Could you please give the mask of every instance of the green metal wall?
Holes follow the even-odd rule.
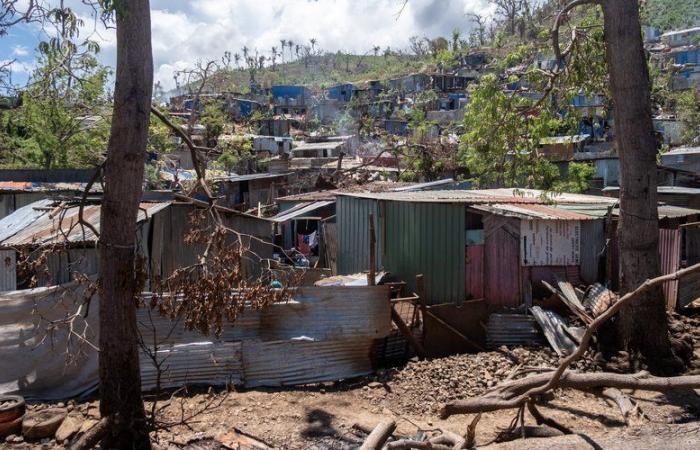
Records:
[[[384,266],[387,270],[406,281],[410,289],[415,289],[415,275],[421,272],[424,276],[429,304],[452,303],[461,303],[465,298],[465,206],[457,204],[396,202],[388,201],[383,203],[384,221],[386,228],[386,240],[382,251],[384,255]]]
[[[339,196],[336,202],[336,221],[338,229],[337,257],[338,273],[343,275],[361,272],[369,269],[369,223],[368,218],[370,212],[374,214],[377,243],[377,267],[381,267],[382,261],[381,251],[382,241],[382,235],[380,231],[376,200],[351,197]]]
[[[338,240],[338,269],[341,274],[355,273],[368,269],[369,252],[368,215],[372,211],[378,219],[377,224],[378,266],[407,282],[409,290],[415,290],[415,274],[424,273],[429,304],[460,303],[465,299],[465,206],[460,204],[386,201],[339,196],[337,206]]]

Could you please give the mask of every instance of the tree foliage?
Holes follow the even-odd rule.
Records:
[[[109,132],[109,103],[105,88],[110,70],[97,62],[98,45],[90,40],[75,44],[81,22],[71,11],[55,10],[54,15],[56,34],[48,40],[40,43],[37,49],[37,67],[32,74],[27,87],[21,95],[22,101],[18,109],[5,112],[0,119],[0,144],[2,165],[23,166],[48,168],[93,166],[102,159]]]

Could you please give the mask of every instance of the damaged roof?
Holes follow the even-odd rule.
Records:
[[[92,243],[97,241],[97,237],[89,226],[79,226],[79,205],[71,205],[61,211],[55,202],[48,200],[42,200],[20,208],[10,215],[0,220],[0,248],[13,248],[25,246],[36,246],[57,243]],[[149,219],[152,215],[170,205],[170,201],[157,203],[141,202],[137,217],[137,223]],[[96,204],[86,204],[83,209],[83,219],[99,232],[101,206]]]

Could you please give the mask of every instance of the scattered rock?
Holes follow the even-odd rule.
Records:
[[[92,419],[86,419],[81,425],[78,431],[78,433],[82,434],[88,431],[100,421]]]
[[[57,441],[62,442],[68,440],[80,431],[82,425],[81,421],[77,418],[73,416],[68,416],[63,422],[59,428],[56,432],[55,437]]]

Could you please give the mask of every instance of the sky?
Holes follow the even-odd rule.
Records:
[[[375,46],[407,49],[410,36],[449,37],[454,29],[459,29],[466,35],[472,27],[466,13],[490,14],[488,0],[409,0],[403,9],[404,0],[151,0],[151,22],[155,78],[166,90],[174,87],[173,75],[175,71],[192,67],[198,60],[220,59],[226,51],[240,54],[242,46],[268,53],[273,45],[279,49],[281,38],[297,43],[308,44],[310,38],[316,38],[318,47],[326,51],[368,52]],[[0,62],[13,60],[13,82],[23,84],[35,65],[36,44],[47,37],[38,25],[22,25],[13,27],[8,34],[0,37]],[[80,0],[67,0],[65,4],[72,7],[86,21],[80,37],[96,40],[102,46],[99,58],[102,63],[113,67],[115,63],[116,40],[114,30],[95,26],[89,11],[81,6]]]

